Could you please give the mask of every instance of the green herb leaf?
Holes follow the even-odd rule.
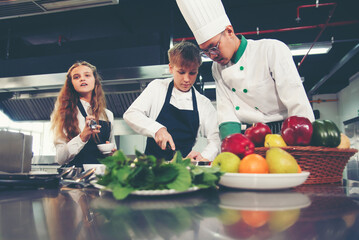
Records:
[[[100,162],[106,165],[105,175],[99,177],[98,184],[105,185],[108,189],[112,189],[114,197],[117,199],[125,199],[132,191],[139,190],[173,189],[177,191],[186,191],[192,186],[196,186],[200,188],[215,188],[222,174],[219,167],[205,167],[195,166],[191,164],[190,159],[183,159],[181,154],[178,150],[171,162],[165,162],[164,159],[157,159],[151,155],[148,156],[138,151],[136,151],[137,158],[133,160],[125,156],[123,152],[119,150],[113,155],[100,160]]]
[[[124,166],[124,167],[115,171],[116,175],[115,173],[115,179],[120,183],[123,185],[126,185],[128,180],[128,178],[132,172],[130,167],[128,166]]]
[[[205,172],[203,175],[203,183],[204,183],[209,187],[215,187],[219,180],[219,177],[213,174],[207,173]]]
[[[182,155],[180,151],[176,151],[176,152],[173,158],[172,162],[175,163],[181,164],[183,159]]]
[[[170,189],[174,189],[177,191],[184,191],[190,188],[191,186],[192,181],[190,172],[189,171],[186,167],[179,164],[175,164],[172,166],[175,166],[178,171],[179,174],[178,175],[174,181],[166,185]]]
[[[177,168],[172,165],[174,164],[165,164],[153,169],[153,171],[155,175],[155,182],[159,184],[168,183],[175,179],[178,176],[179,172]]]
[[[199,167],[197,168],[193,168],[192,170],[192,174],[195,176],[203,174],[204,171],[200,168]]]
[[[130,187],[123,187],[120,185],[115,186],[112,190],[113,192],[113,196],[118,200],[121,200],[126,198],[130,193],[134,191],[134,189]]]
[[[150,169],[143,166],[138,166],[129,176],[129,183],[133,188],[138,189],[149,189],[150,186],[154,185],[154,178],[155,178],[153,173]]]
[[[179,163],[182,165],[186,166],[190,166],[191,164],[191,159],[187,158],[188,159],[184,159]]]

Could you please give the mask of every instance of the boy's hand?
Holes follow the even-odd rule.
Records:
[[[155,135],[155,141],[162,150],[166,150],[166,148],[167,142],[168,142],[172,150],[175,151],[175,145],[171,135],[170,135],[165,127],[163,127],[158,130]]]
[[[200,152],[194,151],[193,150],[185,157],[188,158],[189,158],[193,161],[200,161],[204,160],[204,159]]]

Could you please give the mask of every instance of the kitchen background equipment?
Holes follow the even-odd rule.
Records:
[[[0,171],[11,173],[28,173],[31,168],[31,160],[33,155],[32,152],[32,136],[26,135],[22,133],[11,132],[5,131],[0,131]]]
[[[344,124],[344,132],[348,137],[350,140],[351,148],[354,148],[359,149],[359,117],[357,117],[343,122]],[[347,165],[347,178],[350,180],[359,180],[359,155],[357,152],[355,155],[351,157]]]
[[[59,178],[58,174],[40,174],[18,173],[8,173],[0,172],[0,190],[5,189],[12,188],[10,189],[29,188],[57,188],[59,185],[60,178]]]
[[[77,168],[79,167],[71,166],[73,167],[64,168],[60,168],[59,171],[60,172],[59,176],[60,180],[60,184],[65,187],[78,188],[86,187],[91,186],[90,181],[96,178],[95,174],[96,168],[92,168],[88,169],[85,171],[81,172],[83,168]]]

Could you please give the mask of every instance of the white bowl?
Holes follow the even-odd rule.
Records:
[[[265,190],[269,190],[291,188],[300,185],[305,182],[308,177],[310,173],[304,171],[300,173],[283,173],[275,174],[271,173],[265,174],[241,173],[225,173],[220,179],[219,184],[227,187],[234,188],[246,189]]]
[[[93,168],[97,169],[95,170],[95,174],[100,175],[104,175],[106,167],[104,164],[83,164],[84,171],[86,171]]]
[[[103,153],[101,154],[107,154],[111,153],[111,152],[114,147],[114,143],[107,143],[105,144],[101,144],[97,145],[98,149]]]

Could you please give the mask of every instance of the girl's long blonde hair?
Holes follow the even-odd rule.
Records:
[[[66,81],[62,88],[56,101],[54,110],[51,115],[51,129],[53,130],[55,139],[60,138],[67,139],[65,140],[69,141],[80,133],[78,118],[77,119],[78,111],[77,104],[80,98],[79,93],[75,89],[72,83],[71,73],[73,69],[79,66],[83,65],[88,67],[92,70],[95,80],[95,85],[92,94],[91,102],[90,102],[92,110],[92,115],[94,115],[98,124],[101,115],[107,122],[109,121],[106,113],[105,112],[106,106],[106,102],[104,92],[101,83],[102,79],[97,70],[96,67],[85,61],[78,61],[71,66],[68,71],[66,77]]]

